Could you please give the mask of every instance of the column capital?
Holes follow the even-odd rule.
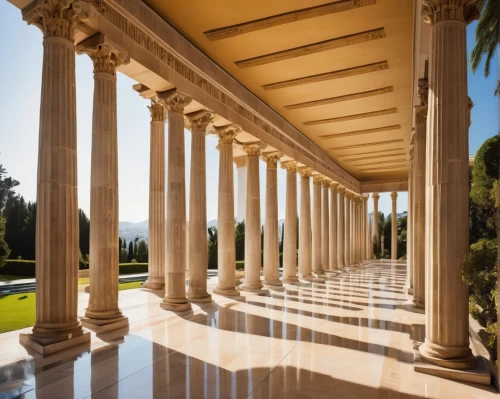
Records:
[[[320,174],[316,174],[318,175],[313,175],[313,185],[316,186],[321,186],[322,184],[322,182],[325,176]]]
[[[432,25],[444,21],[459,21],[467,23],[471,22],[479,17],[479,12],[477,4],[478,0],[422,0],[422,13],[424,21]]]
[[[191,131],[206,132],[207,125],[213,120],[214,113],[208,110],[204,109],[185,115],[190,124]]]
[[[362,195],[361,198],[363,202],[364,203],[366,204],[368,200],[368,196]]]
[[[353,198],[353,194],[351,192],[347,191],[345,191],[345,195],[344,196],[349,199],[352,199]]]
[[[297,163],[299,162],[292,160],[289,161],[281,162],[281,167],[282,169],[286,169],[288,175],[289,174],[296,174],[297,172]]]
[[[214,126],[214,129],[219,138],[219,145],[222,144],[232,144],[234,139],[237,135],[242,130],[240,126],[238,125],[232,124],[228,124],[230,125],[220,126]]]
[[[322,185],[324,188],[328,188],[330,187],[331,179],[327,177],[324,177],[322,181]]]
[[[158,99],[166,108],[168,113],[183,113],[185,107],[191,103],[192,99],[191,97],[181,92],[176,89],[172,89],[167,91],[158,93]]]
[[[372,197],[375,202],[377,202],[378,201],[380,197],[378,193],[374,192],[376,193],[372,193]]]
[[[313,169],[310,167],[305,166],[297,168],[297,171],[300,175],[302,179],[307,179],[312,175]]]
[[[397,197],[398,197],[398,193],[397,192],[393,192],[390,194],[392,201],[396,201]]]
[[[233,158],[233,162],[235,163],[237,169],[239,168],[246,167],[247,163],[246,164],[247,156],[243,155],[244,156],[240,156]]]
[[[418,96],[420,100],[420,105],[415,107],[416,113],[416,124],[422,123],[426,123],[428,111],[428,98],[429,88],[428,83],[426,78],[419,84],[418,89]]]
[[[94,68],[94,73],[106,73],[116,76],[116,67],[120,65],[125,65],[129,63],[130,59],[127,51],[108,39],[105,35],[98,33],[77,45],[76,50],[77,54],[88,54],[92,61]]]
[[[35,25],[42,31],[44,38],[52,37],[56,37],[68,40],[74,44],[74,37],[75,29],[80,21],[87,21],[97,15],[95,8],[86,1],[64,0],[53,0],[49,1],[43,0],[34,0],[22,10],[22,18],[29,24]]]
[[[341,186],[339,186],[337,190],[339,195],[344,196],[345,194],[345,187]]]
[[[338,192],[339,188],[339,183],[334,181],[331,181],[330,184],[330,189],[333,193]]]
[[[471,112],[474,105],[474,104],[471,98],[469,96],[468,98],[468,125],[470,126],[472,122],[471,119]]]
[[[280,152],[276,151],[277,152],[268,153],[263,156],[263,157],[267,164],[267,168],[277,168],[277,163],[279,159],[283,157],[284,154]]]
[[[243,146],[243,150],[247,155],[248,156],[260,156],[262,152],[267,146],[268,145],[262,142],[258,142],[260,143],[248,144],[244,144]]]
[[[150,106],[147,107],[149,108],[151,115],[151,122],[160,121],[160,122],[164,122],[165,118],[165,110],[163,106],[163,105],[157,103],[153,101],[152,101]]]

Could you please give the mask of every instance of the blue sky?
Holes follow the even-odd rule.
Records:
[[[38,29],[22,21],[20,11],[9,3],[0,1],[0,53],[4,55],[0,68],[1,105],[0,110],[0,160],[10,175],[21,182],[17,191],[28,200],[34,201],[36,197],[37,156],[42,56],[42,34]],[[149,155],[149,119],[148,102],[140,97],[131,87],[136,82],[118,72],[117,88],[118,97],[119,179],[120,220],[138,222],[148,218]],[[79,205],[88,215],[90,192],[90,160],[93,83],[92,64],[86,55],[76,57],[78,133],[78,187]],[[470,130],[470,154],[474,155],[483,141],[497,133],[498,121],[498,104],[493,96],[498,69],[498,61],[495,55],[491,76],[486,80],[483,76],[483,65],[474,76],[469,70],[469,94],[475,105],[472,112],[472,124]],[[209,220],[217,217],[218,152],[215,148],[218,140],[213,136],[207,136],[207,216]],[[285,210],[285,171],[278,169],[279,218],[283,218]],[[389,193],[381,194],[379,209],[387,215],[392,211]],[[265,189],[265,165],[260,163],[262,211],[264,217]],[[477,22],[468,26],[468,52],[472,49],[474,42],[474,33]],[[398,200],[398,212],[406,211],[407,207],[407,193],[400,193]],[[190,133],[186,132],[186,149],[190,149]],[[186,152],[186,166],[190,161],[190,152]],[[369,211],[374,207],[369,200]]]

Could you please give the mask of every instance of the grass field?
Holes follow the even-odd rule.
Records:
[[[34,325],[35,319],[35,303],[36,305],[35,293],[26,293],[24,294],[15,294],[4,296],[0,296],[0,333],[21,329]],[[140,288],[142,282],[132,282],[119,285],[119,291]]]

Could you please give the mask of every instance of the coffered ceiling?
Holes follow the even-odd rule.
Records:
[[[411,131],[412,108],[413,0],[341,0],[334,2],[311,0],[254,0],[250,2],[230,0],[143,0],[192,43],[326,152],[329,156],[361,181],[406,177],[408,172],[407,156]]]

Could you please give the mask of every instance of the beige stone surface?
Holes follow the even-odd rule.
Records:
[[[320,175],[314,175],[313,178],[312,223],[312,268],[313,274],[318,275],[323,274],[322,253],[322,242],[321,238],[322,224],[322,183],[324,176]]]
[[[259,171],[259,157],[264,146],[263,143],[252,145],[247,145],[243,147],[247,154],[246,159],[247,179],[246,196],[245,239],[245,275],[243,283],[238,289],[248,291],[259,291],[263,288],[260,277],[261,267],[261,214]]]
[[[372,195],[374,210],[374,215],[373,234],[373,238],[377,252],[377,257],[380,250],[380,243],[381,245],[380,238],[379,224],[378,209],[378,202],[380,197],[378,193],[373,193]]]
[[[184,123],[183,110],[191,102],[191,98],[174,89],[163,94],[160,98],[168,113],[168,137],[167,198],[166,249],[165,295],[161,307],[166,310],[182,312],[191,309],[191,305],[188,301],[186,295],[186,270],[187,250],[186,239],[187,235],[186,216],[185,154]]]
[[[267,153],[264,158],[267,164],[266,175],[266,212],[264,230],[264,277],[263,284],[267,287],[278,287],[282,286],[279,274],[279,265],[278,206],[277,171],[277,163],[283,154],[279,152]]]
[[[287,162],[282,162],[281,166],[286,169],[286,195],[285,218],[285,225],[283,249],[283,282],[298,282],[297,259],[297,224],[298,220],[297,215],[297,161],[289,161]]]
[[[342,269],[346,266],[345,259],[345,241],[346,233],[345,235],[346,227],[345,228],[346,220],[346,216],[345,207],[346,209],[345,188],[340,186],[338,189],[338,218],[337,241],[337,256],[338,268]]]
[[[165,280],[165,270],[166,266],[165,261],[165,110],[163,105],[152,102],[150,107],[151,115],[150,140],[150,165],[149,188],[148,257],[148,280],[144,283],[143,287],[148,289],[159,290],[164,288]]]
[[[329,254],[330,240],[329,236],[330,232],[329,225],[330,218],[329,217],[329,209],[330,205],[329,198],[330,179],[324,179],[322,183],[321,213],[321,251],[322,267],[323,271],[329,270],[330,261],[329,260]]]
[[[470,16],[463,0],[445,5],[452,8],[450,13],[442,13],[439,8],[444,6],[443,0],[427,4],[424,10],[431,23],[431,34],[429,68],[429,111],[427,123],[426,196],[425,210],[426,216],[425,254],[426,274],[426,338],[419,350],[424,359],[440,366],[459,369],[475,367],[476,362],[469,347],[468,318],[468,292],[466,284],[462,281],[460,265],[468,251],[468,202],[469,198],[468,177],[469,164],[468,151],[468,125],[466,22]],[[453,54],[454,62],[449,62],[449,54]]]
[[[391,259],[393,260],[397,260],[397,196],[398,196],[397,192],[393,192],[392,194],[391,192],[392,209],[391,216]]]
[[[344,248],[344,264],[347,268],[352,265],[351,254],[351,249],[352,251],[351,244],[351,212],[352,194],[347,192],[346,191],[345,196],[345,214],[344,237],[344,242],[343,240]]]
[[[207,214],[206,165],[206,129],[212,118],[213,114],[205,109],[186,115],[191,125],[191,156],[190,179],[189,218],[189,249],[188,257],[189,265],[188,269],[189,279],[189,285],[187,295],[188,300],[193,303],[204,303],[209,302],[213,299],[207,291],[207,276],[208,254],[207,229]]]

